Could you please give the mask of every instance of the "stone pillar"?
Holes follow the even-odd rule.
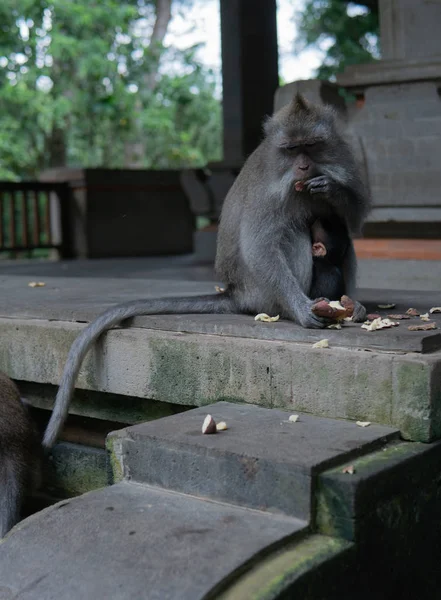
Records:
[[[285,85],[277,89],[274,99],[274,112],[276,112],[283,106],[289,103],[296,93],[300,93],[308,100],[314,103],[321,103],[333,105],[343,118],[346,113],[346,107],[344,99],[339,93],[339,89],[337,85],[330,82],[314,79],[309,80],[299,80]]]
[[[380,27],[382,47],[382,57],[384,61],[391,60],[397,60],[412,61],[429,59],[441,53],[440,27],[441,21],[441,0],[380,0]]]
[[[380,0],[381,43],[384,59],[371,64],[350,66],[336,79],[338,83],[357,95],[359,101],[351,113],[351,129],[363,150],[365,166],[373,198],[374,208],[366,232],[370,235],[434,237],[441,235],[441,101],[439,92],[441,79],[441,0]]]

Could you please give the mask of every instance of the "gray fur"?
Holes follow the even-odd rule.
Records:
[[[90,347],[102,333],[130,318],[140,315],[156,314],[203,313],[217,314],[222,313],[234,312],[234,304],[228,293],[191,297],[142,300],[129,302],[118,306],[112,307],[106,311],[84,329],[75,340],[70,349],[56,398],[54,408],[43,439],[43,446],[48,449],[55,443],[57,435],[63,425],[67,415],[77,376],[84,358]]]
[[[272,313],[297,322],[305,327],[322,328],[328,323],[311,312],[313,300],[310,296],[313,271],[310,228],[315,219],[335,215],[345,223],[350,235],[359,232],[369,208],[369,200],[351,151],[343,136],[332,109],[310,105],[302,96],[296,96],[290,105],[284,107],[264,124],[265,138],[248,159],[228,194],[223,207],[219,228],[216,269],[226,286],[226,292],[213,296],[137,301],[109,309],[83,330],[70,350],[53,412],[42,444],[49,449],[54,443],[67,415],[77,376],[84,358],[90,347],[103,332],[131,317],[148,314],[209,313]],[[350,239],[343,269],[347,289],[355,282],[355,257]],[[296,191],[295,185],[300,179],[306,183],[304,191]],[[292,150],[293,141],[300,147]]]
[[[4,374],[0,372],[0,539],[19,521],[22,506],[27,492],[34,486],[39,485],[40,471],[41,448],[34,428],[26,409],[22,403],[17,389],[13,382]]]

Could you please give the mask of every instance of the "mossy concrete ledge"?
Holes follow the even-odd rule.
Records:
[[[78,381],[79,388],[199,407],[220,400],[251,403],[267,407],[276,407],[334,418],[369,421],[399,428],[404,439],[426,442],[441,438],[441,350],[428,353],[412,351],[372,349],[368,348],[336,346],[321,350],[313,349],[306,336],[317,337],[317,333],[301,332],[302,341],[295,341],[298,329],[293,325],[293,341],[151,329],[136,327],[113,330],[107,333],[86,359]],[[8,342],[0,344],[0,368],[17,380],[58,385],[69,347],[84,325],[65,321],[10,319],[1,318],[0,323],[0,337]],[[328,332],[326,337],[336,333],[345,336],[345,332]],[[339,336],[339,345],[346,339]]]

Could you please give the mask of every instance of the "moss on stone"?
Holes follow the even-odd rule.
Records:
[[[431,424],[432,402],[430,388],[431,365],[418,361],[405,360],[396,364],[394,371],[394,390],[393,417],[394,425],[399,428],[404,439],[427,442],[431,440]]]
[[[118,431],[117,433],[108,435],[106,439],[106,444],[107,458],[109,469],[110,483],[116,483],[121,482],[124,478],[121,450],[121,441],[120,434]]]
[[[227,587],[222,585],[223,591],[214,590],[210,597],[220,600],[272,600],[277,598],[289,588],[289,592],[295,597],[295,582],[306,574],[314,576],[315,571],[328,561],[340,557],[343,561],[353,546],[345,541],[318,535],[313,535],[303,540],[286,545],[283,550],[275,551],[269,556],[260,560],[248,571]],[[313,600],[313,596],[302,596],[302,600]]]
[[[50,460],[46,465],[45,474],[45,486],[52,493],[59,497],[70,497],[107,486],[106,456],[104,451],[93,448],[86,448],[80,445],[62,442],[53,447]]]
[[[342,474],[342,464],[319,475],[317,486],[315,527],[321,534],[339,537],[352,541],[356,539],[357,533],[363,525],[364,521],[368,521],[380,506],[384,506],[385,515],[389,510],[395,514],[397,507],[401,507],[407,491],[414,492],[411,485],[397,496],[386,486],[392,476],[401,481],[404,474],[409,478],[421,471],[420,465],[410,461],[427,448],[426,444],[418,443],[398,442],[374,452],[350,461],[354,468],[355,475]],[[366,487],[366,483],[370,478],[374,484],[384,490],[384,498],[378,497],[377,506],[369,505],[371,495]]]

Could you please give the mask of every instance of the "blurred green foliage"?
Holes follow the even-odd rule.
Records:
[[[321,79],[334,79],[336,74],[342,71],[349,65],[372,62],[380,57],[378,10],[368,8],[362,4],[347,2],[343,0],[307,0],[304,8],[297,18],[299,34],[297,41],[297,49],[313,46],[317,46],[325,49],[325,56],[322,64],[317,71],[317,77]]]
[[[216,83],[214,74],[199,63],[195,56],[196,49],[151,48],[150,37],[155,17],[155,2],[147,0],[99,0],[2,0],[0,7],[0,179],[35,178],[40,171],[51,166],[118,167],[133,164],[132,149],[136,146],[136,166],[152,168],[174,168],[202,165],[221,158],[221,106],[215,92]],[[183,11],[192,0],[174,0]],[[147,85],[147,77],[153,77],[154,86]],[[158,49],[161,59],[158,66]]]

